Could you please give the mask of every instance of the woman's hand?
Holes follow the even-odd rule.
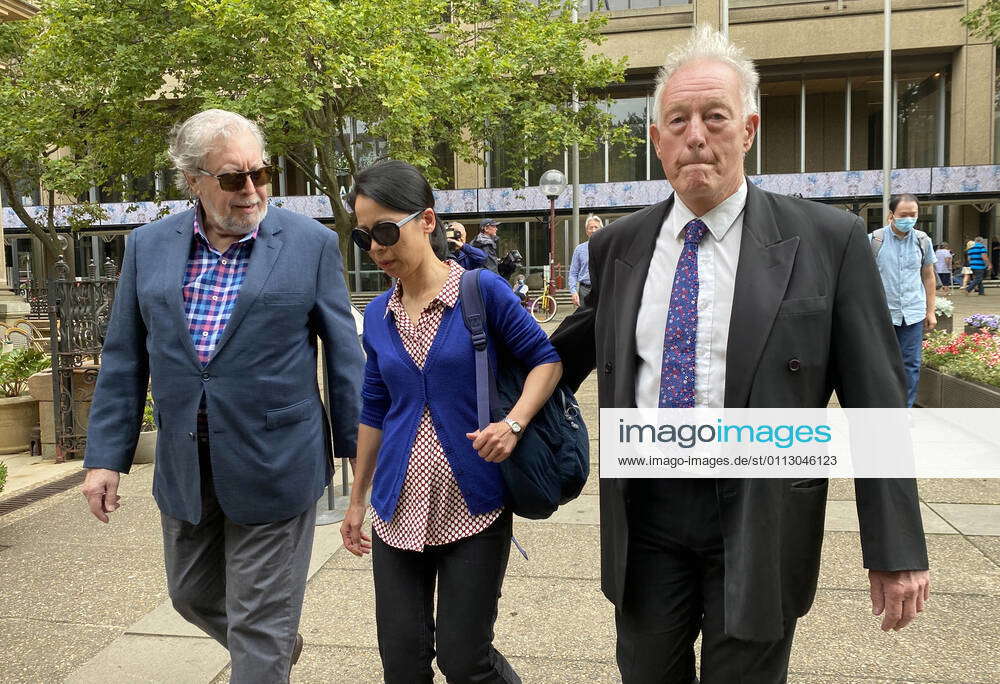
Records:
[[[362,528],[365,514],[365,506],[352,503],[348,508],[341,526],[341,531],[344,547],[353,554],[359,557],[371,552],[371,537],[365,534]]]
[[[517,438],[513,433],[510,426],[504,422],[491,423],[484,429],[473,432],[466,435],[473,442],[472,446],[485,461],[497,463],[504,461],[510,456],[517,444]]]

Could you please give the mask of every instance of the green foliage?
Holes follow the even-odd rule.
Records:
[[[997,45],[1000,45],[1000,0],[987,0],[984,4],[964,16],[961,21],[973,35],[990,39]]]
[[[27,390],[27,379],[36,373],[48,368],[50,364],[48,356],[34,348],[26,348],[0,353],[0,397],[16,397],[21,395]]]
[[[340,202],[339,187],[349,187],[354,173],[381,153],[412,162],[437,183],[444,176],[434,163],[436,149],[445,146],[466,162],[481,164],[488,141],[500,141],[512,158],[549,159],[577,141],[585,152],[599,140],[630,141],[627,127],[613,127],[602,91],[623,79],[625,62],[594,54],[605,16],[593,12],[572,23],[568,0],[410,0],[394,3],[368,0],[46,0],[33,20],[0,25],[0,62],[11,65],[0,76],[0,183],[5,169],[28,168],[48,187],[72,197],[119,174],[143,174],[165,165],[166,134],[172,124],[209,105],[241,112],[263,124],[273,154],[282,154],[330,198],[344,242],[352,220]],[[363,122],[364,137],[385,141],[385,148],[352,139],[349,121]],[[44,155],[58,149],[73,149],[74,155]],[[574,88],[579,94],[579,111],[570,106]]]
[[[4,462],[0,461],[0,492],[2,492],[4,488],[7,477],[7,467]]]
[[[144,409],[141,431],[151,431],[157,429],[154,416],[154,402],[151,393],[148,393]]]

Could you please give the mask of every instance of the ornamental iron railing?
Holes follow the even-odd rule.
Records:
[[[117,282],[117,267],[109,257],[103,265],[103,275],[99,275],[95,263],[91,261],[87,277],[71,278],[69,267],[61,255],[54,267],[54,274],[47,286],[52,372],[56,462],[63,462],[68,458],[83,457],[86,446],[86,424],[90,401],[99,369],[101,351],[110,318]]]

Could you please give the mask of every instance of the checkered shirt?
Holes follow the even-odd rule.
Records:
[[[383,521],[372,508],[373,529],[386,544],[403,550],[422,551],[425,546],[447,544],[473,535],[489,527],[501,514],[502,508],[476,516],[470,513],[432,423],[429,408],[425,405],[411,453],[396,509],[390,521]],[[388,309],[394,317],[399,334],[407,352],[418,367],[422,369],[441,322],[445,307],[453,308],[458,300],[461,274],[465,269],[449,259],[450,273],[442,289],[423,311],[415,324],[410,320],[402,303],[402,292],[398,282],[388,303]]]
[[[209,242],[203,231],[200,219],[201,208],[199,203],[195,208],[194,229],[192,243],[182,288],[185,311],[190,333],[201,364],[205,366],[210,360],[230,318],[247,271],[254,243],[259,231],[259,227],[227,249],[225,253],[219,253]]]

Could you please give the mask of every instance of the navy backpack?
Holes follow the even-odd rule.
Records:
[[[508,494],[508,506],[516,515],[531,519],[544,519],[552,515],[559,506],[579,496],[589,474],[589,439],[579,406],[568,386],[561,382],[522,433],[513,453],[500,466]],[[464,321],[472,337],[476,361],[477,414],[480,429],[503,418],[519,398],[529,370],[508,352],[500,340],[496,341],[497,371],[495,377],[487,358],[487,318],[479,284],[480,268],[462,274],[460,292]]]

